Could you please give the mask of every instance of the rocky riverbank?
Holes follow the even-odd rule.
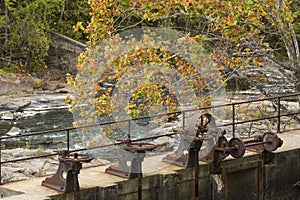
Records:
[[[31,94],[24,96],[14,97],[10,97],[6,96],[0,97],[0,118],[4,120],[9,120],[18,119],[26,117],[33,116],[41,112],[46,112],[50,110],[66,109],[69,105],[65,105],[65,101],[66,97],[65,93],[67,93],[66,89],[61,91],[44,93]]]
[[[1,181],[2,183],[22,180],[34,177],[38,177],[47,175],[55,173],[58,168],[58,164],[59,164],[57,155],[53,156],[42,158],[31,159],[29,160],[25,160],[18,162],[11,162],[2,164],[1,171]],[[21,148],[17,148],[10,150],[2,150],[2,162],[18,159],[33,157],[37,157],[47,155],[55,153],[51,150],[38,149],[33,150]],[[108,161],[96,158],[89,163],[84,163],[83,166],[84,168],[87,167],[97,166],[109,163]]]
[[[16,181],[26,179],[30,177],[47,175],[45,173],[54,173],[57,168],[58,164],[57,157],[56,159],[54,156],[32,160],[20,161],[23,163],[17,162],[7,163],[3,164],[1,169],[2,175],[1,177],[2,183]],[[2,161],[6,161],[28,157],[37,156],[41,156],[52,153],[51,151],[33,150],[26,149],[20,148],[9,150],[2,150]]]
[[[34,77],[30,75],[16,75],[6,76],[0,75],[0,120],[11,120],[29,117],[33,116],[42,112],[46,112],[50,110],[64,109],[68,107],[65,104],[66,93],[70,92],[67,88],[65,79],[61,78],[58,78],[52,74],[35,75]]]

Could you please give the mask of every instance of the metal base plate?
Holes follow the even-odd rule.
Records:
[[[42,180],[42,185],[58,191],[61,192],[65,192],[65,180],[60,180],[62,179],[55,177],[57,176],[53,176],[48,178],[46,178],[43,182]]]
[[[163,158],[164,163],[165,162],[179,166],[181,166],[185,167],[187,163],[187,156],[184,155],[180,157],[175,157],[177,156],[173,155],[167,154],[169,155],[165,155],[167,156]]]
[[[109,174],[115,175],[122,178],[130,178],[129,168],[128,171],[121,170],[118,166],[110,165],[112,166],[110,166],[104,171]]]

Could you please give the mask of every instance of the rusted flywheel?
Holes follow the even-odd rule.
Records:
[[[246,148],[244,142],[239,138],[232,138],[229,142],[230,151],[229,152],[231,156],[235,158],[239,158],[243,156],[245,152]]]
[[[125,144],[123,148],[128,151],[133,152],[140,152],[151,151],[155,149],[158,146],[150,143],[127,143],[129,144]]]
[[[63,156],[59,156],[59,161],[66,163],[77,163],[90,162],[94,157],[92,155],[88,154],[81,154],[76,153],[72,154],[68,154]]]
[[[277,134],[270,132],[266,132],[268,133],[264,133],[263,138],[263,139],[264,144],[263,145],[265,150],[269,152],[276,150],[277,148],[282,146],[283,142],[277,135]]]
[[[189,135],[192,135],[196,137],[206,137],[207,139],[207,135],[206,134],[210,128],[213,129],[217,128],[216,127],[215,119],[213,118],[211,114],[207,113],[198,113],[194,115],[193,115],[190,121],[188,129]],[[204,139],[206,138],[202,138]]]

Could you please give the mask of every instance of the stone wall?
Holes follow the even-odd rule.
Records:
[[[66,73],[76,73],[76,68],[78,55],[82,52],[87,48],[87,46],[66,36],[56,33],[52,33],[52,42],[50,48],[48,52],[48,56],[46,59],[46,63],[49,68],[53,69],[57,69]]]

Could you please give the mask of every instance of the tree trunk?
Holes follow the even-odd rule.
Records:
[[[295,85],[295,92],[300,93],[300,65],[297,71],[296,69],[295,76],[296,80]],[[298,99],[299,107],[300,109],[300,95],[298,95]]]

